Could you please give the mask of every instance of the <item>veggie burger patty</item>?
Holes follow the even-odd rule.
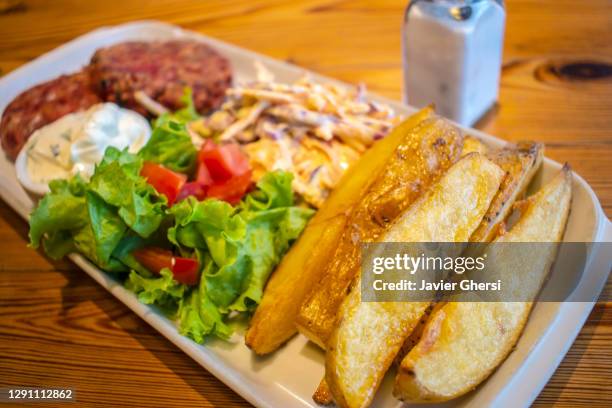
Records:
[[[207,45],[194,41],[177,41],[162,42],[126,42],[98,50],[91,59],[92,81],[105,100],[114,102],[145,114],[145,109],[134,99],[134,92],[142,91],[147,95],[171,110],[182,108],[181,97],[186,86],[192,88],[195,107],[201,113],[219,107],[223,100],[226,89],[230,86],[232,77],[229,61]]]
[[[52,122],[69,113],[84,110],[102,101],[92,88],[87,70],[83,70],[76,73],[65,75],[35,86],[19,94],[4,110],[0,124],[0,136],[2,147],[8,156],[14,160],[25,143],[34,131]]]
[[[14,160],[25,143],[34,131],[68,114],[86,109],[93,105],[103,101],[113,102],[146,115],[146,110],[134,99],[134,92],[141,91],[171,110],[182,108],[181,97],[186,86],[191,88],[196,109],[201,113],[218,107],[222,103],[226,90],[231,84],[232,75],[229,61],[208,46],[196,41],[176,41],[162,42],[126,42],[97,50],[89,65],[79,72],[63,76],[35,86],[21,93],[4,110],[0,124],[0,136],[2,147],[8,156]]]

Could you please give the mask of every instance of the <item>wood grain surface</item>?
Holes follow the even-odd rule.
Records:
[[[27,248],[27,226],[9,207],[0,201],[0,386],[50,386],[75,388],[78,405],[238,407],[248,404],[142,321],[70,262],[51,262],[40,253]],[[372,91],[398,99],[401,95],[400,29],[405,1],[266,1],[74,0],[0,0],[0,74],[6,73],[69,40],[98,27],[140,19],[156,19],[170,22],[350,82],[364,82]],[[501,91],[498,105],[477,126],[507,140],[535,139],[546,143],[546,155],[561,162],[566,161],[592,185],[609,217],[612,211],[612,3],[608,0],[509,0]],[[601,302],[596,306],[572,348],[536,402],[536,406],[612,406],[612,305]]]

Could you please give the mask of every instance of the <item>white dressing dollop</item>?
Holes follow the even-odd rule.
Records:
[[[87,180],[93,174],[96,164],[100,162],[106,149],[111,146],[121,149],[127,148],[130,153],[137,153],[150,138],[151,130],[149,123],[144,117],[133,111],[121,108],[113,103],[102,103],[93,106],[86,111],[69,114],[35,131],[21,151],[16,161],[17,176],[24,187],[37,194],[45,194],[48,190],[48,184],[51,180],[59,178],[68,178],[78,173]]]
[[[147,120],[136,112],[121,108],[113,103],[104,103],[93,106],[86,113],[86,118],[81,128],[77,130],[74,140],[70,148],[70,157],[73,164],[73,174],[79,173],[87,178],[92,175],[96,164],[100,162],[107,147],[113,146],[121,150],[127,147],[130,153],[137,153],[149,139],[151,130]]]

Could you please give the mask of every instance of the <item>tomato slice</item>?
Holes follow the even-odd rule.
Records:
[[[247,156],[242,152],[237,144],[229,144],[218,146],[214,144],[211,140],[207,140],[200,151],[198,157],[200,162],[205,164],[212,178],[216,182],[222,182],[228,180],[234,176],[242,175],[250,170],[249,162]]]
[[[174,262],[171,269],[173,274],[174,279],[178,282],[188,285],[195,285],[199,283],[199,262],[195,259],[191,258],[175,257],[173,258]]]
[[[208,189],[206,195],[208,197],[217,198],[228,202],[233,205],[238,203],[251,186],[251,173],[250,168],[245,174],[235,176],[224,182],[211,185]]]
[[[175,257],[170,250],[154,247],[148,247],[133,251],[132,254],[136,259],[140,263],[154,274],[158,275],[162,269],[167,268],[171,270],[174,278],[177,282],[189,285],[196,285],[199,281],[199,263],[195,258]]]
[[[175,202],[179,192],[187,180],[187,176],[183,174],[175,172],[161,165],[149,162],[145,162],[140,172],[140,175],[146,178],[148,183],[153,186],[158,193],[165,195],[168,201],[168,205],[171,206]]]
[[[251,171],[248,158],[240,149],[238,144],[232,144],[218,145],[208,138],[198,153],[198,166],[195,181],[184,184],[176,199],[181,200],[189,196],[195,196],[199,201],[209,197],[224,200],[232,204],[238,203],[251,186]]]

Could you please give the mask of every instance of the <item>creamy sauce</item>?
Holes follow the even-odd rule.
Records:
[[[135,153],[143,147],[150,137],[151,129],[147,120],[137,113],[120,107],[112,103],[103,103],[92,106],[88,111],[69,114],[48,125],[41,128],[34,132],[21,153],[26,155],[25,171],[31,184],[47,185],[49,181],[59,178],[67,178],[78,173],[86,179],[92,176],[96,164],[100,162],[107,147],[111,146],[121,149],[127,148],[131,153]]]

